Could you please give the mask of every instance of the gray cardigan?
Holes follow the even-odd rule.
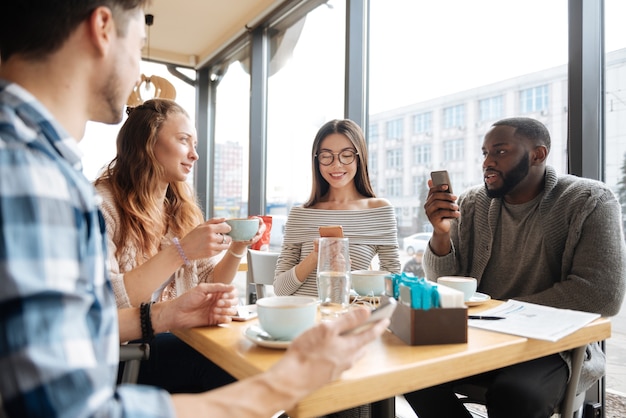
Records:
[[[528,284],[535,285],[535,292],[530,294],[510,295],[497,295],[491,282],[491,296],[500,299],[509,298],[561,308],[599,313],[603,316],[613,316],[619,312],[626,287],[626,247],[622,229],[621,206],[612,191],[603,183],[570,175],[558,176],[552,167],[546,167],[544,194],[538,206],[544,234],[537,238],[536,246],[541,246],[548,269],[561,273],[554,277],[524,277]],[[482,184],[465,192],[457,199],[462,217],[453,222],[451,233],[452,252],[439,258],[427,247],[423,261],[427,277],[432,280],[445,275],[460,275],[476,277],[479,285],[488,262],[492,255],[493,233],[498,223],[502,204],[501,199],[489,199]],[[588,347],[578,392],[585,390],[604,373],[605,358],[596,343]],[[569,353],[561,354],[570,366]]]

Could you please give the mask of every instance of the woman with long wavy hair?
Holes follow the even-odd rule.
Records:
[[[103,199],[102,208],[106,222],[109,241],[109,253],[110,271],[118,307],[138,306],[142,302],[150,301],[156,290],[155,300],[167,300],[183,293],[200,282],[231,282],[237,272],[239,263],[246,251],[246,247],[260,238],[264,229],[262,222],[257,235],[250,241],[233,243],[227,234],[231,229],[222,218],[211,219],[205,222],[194,192],[186,180],[198,158],[196,130],[185,110],[172,100],[153,99],[129,110],[128,118],[120,130],[117,139],[117,154],[94,184]]]
[[[194,191],[186,180],[198,158],[196,130],[186,111],[172,100],[153,99],[128,110],[128,117],[117,136],[117,154],[94,183],[103,200],[101,207],[106,223],[109,250],[108,264],[118,308],[175,298],[201,282],[232,282],[248,245],[259,240],[266,226],[261,222],[256,236],[250,241],[233,243],[227,234],[231,229],[222,217],[204,221]],[[165,333],[156,336],[150,343],[150,358],[142,363],[138,383],[160,386],[173,393],[205,391],[232,382],[231,376],[171,334]]]

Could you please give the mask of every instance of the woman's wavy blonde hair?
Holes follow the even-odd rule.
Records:
[[[151,99],[134,108],[128,108],[128,118],[119,131],[117,138],[117,154],[94,183],[107,185],[111,191],[120,217],[120,223],[113,238],[117,248],[116,257],[120,256],[125,245],[137,248],[137,263],[140,264],[157,253],[163,236],[169,229],[176,237],[182,237],[204,220],[194,191],[190,185],[184,181],[170,182],[164,203],[156,193],[159,179],[163,178],[164,168],[156,159],[154,149],[161,126],[171,114],[182,114],[189,117],[186,111],[174,101],[163,99]]]

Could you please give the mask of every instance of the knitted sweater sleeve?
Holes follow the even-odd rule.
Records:
[[[124,281],[124,275],[121,270],[119,263],[116,256],[117,248],[113,240],[119,221],[119,216],[113,203],[110,194],[103,188],[97,188],[103,199],[101,210],[106,223],[107,239],[107,266],[118,309],[119,308],[129,308],[131,305],[126,289]]]
[[[274,290],[277,295],[292,295],[300,288],[303,283],[298,280],[295,273],[295,267],[301,260],[301,246],[293,244],[290,245],[284,244],[277,262],[277,266],[274,279]]]
[[[520,300],[567,309],[572,309],[598,313],[604,316],[613,316],[619,312],[626,287],[626,248],[623,235],[620,204],[608,188],[595,191],[596,195],[587,200],[587,205],[581,209],[578,216],[571,223],[562,263],[562,277],[550,288],[538,293],[520,298]]]

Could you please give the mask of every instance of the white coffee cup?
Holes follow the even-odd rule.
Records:
[[[383,294],[385,290],[385,277],[391,273],[386,271],[366,270],[355,270],[351,272],[352,286],[355,292],[361,296],[378,296]]]
[[[227,219],[225,222],[231,227],[231,231],[227,234],[231,237],[233,241],[248,241],[252,239],[256,234],[258,230],[259,226],[259,218],[235,218],[231,219]]]
[[[477,287],[477,280],[471,277],[455,276],[442,276],[437,279],[437,283],[441,284],[448,287],[461,291],[464,295],[464,301],[469,301],[474,295],[476,291]]]
[[[293,339],[316,323],[318,302],[316,298],[304,296],[272,296],[258,299],[256,303],[259,322],[262,328],[275,339],[288,341]]]

